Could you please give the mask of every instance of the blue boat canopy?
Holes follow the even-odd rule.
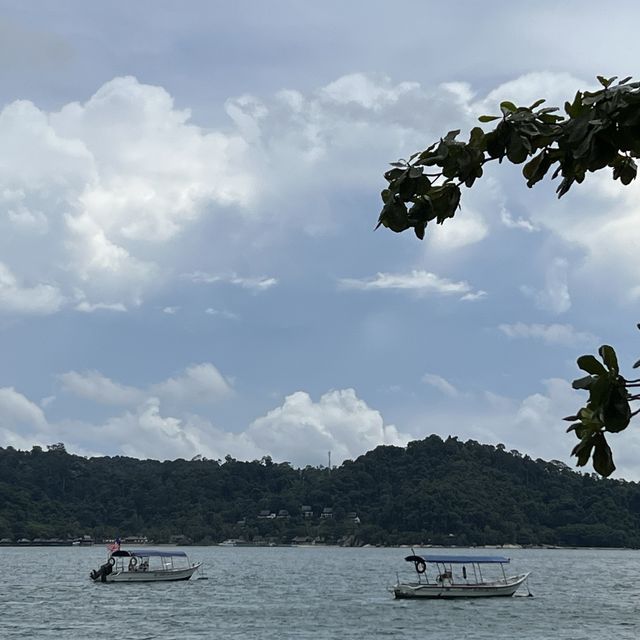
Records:
[[[482,564],[506,564],[510,562],[510,558],[501,556],[489,556],[477,555],[473,556],[459,555],[426,555],[422,556],[413,555],[405,557],[405,560],[411,562],[439,563],[454,564],[471,564],[475,563]]]
[[[154,557],[158,556],[167,557],[186,557],[186,553],[182,551],[172,550],[131,550],[129,551],[121,549],[113,552],[111,555],[115,557]]]

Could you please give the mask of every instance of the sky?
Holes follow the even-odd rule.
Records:
[[[607,174],[592,175],[558,202],[549,179],[528,190],[517,166],[493,166],[464,196],[456,219],[428,228],[425,240],[375,228],[388,164],[424,148],[452,129],[471,130],[480,115],[496,113],[501,99],[527,105],[542,97],[560,106],[578,90],[595,87],[595,75],[635,75],[630,61],[640,59],[638,3],[616,2],[603,29],[602,4],[590,0],[536,3],[420,2],[168,1],[109,2],[0,0],[0,445],[24,449],[61,442],[73,453],[148,458],[272,459],[302,466],[342,463],[382,444],[402,446],[431,434],[469,439],[575,465],[569,454],[576,441],[561,418],[574,413],[586,398],[571,388],[577,357],[607,343],[617,348],[623,373],[630,377],[639,351],[639,185],[622,187]],[[633,426],[610,439],[620,478],[640,480],[640,435]]]

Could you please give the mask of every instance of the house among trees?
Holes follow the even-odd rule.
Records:
[[[278,511],[277,518],[280,519],[289,519],[290,517],[288,510],[282,509]]]
[[[122,545],[141,544],[147,544],[149,541],[146,536],[139,535],[137,536],[131,536],[123,537],[121,540]]]
[[[320,516],[323,519],[329,519],[333,518],[333,512],[332,507],[324,507],[324,508]]]
[[[313,516],[313,511],[311,506],[309,505],[302,505],[301,507],[301,511],[303,518],[307,519],[308,518],[312,518]]]
[[[348,512],[346,516],[346,519],[351,521],[355,523],[356,524],[360,524],[360,519],[357,514],[356,512]]]
[[[258,515],[258,519],[273,519],[277,516],[275,514],[270,512],[270,510],[261,510]]]

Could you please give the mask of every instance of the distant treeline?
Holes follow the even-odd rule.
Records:
[[[293,538],[355,544],[441,544],[472,545],[499,544],[640,547],[640,487],[637,483],[599,479],[595,475],[576,473],[560,462],[537,460],[497,447],[431,436],[403,447],[382,446],[336,468],[294,468],[288,463],[275,463],[268,457],[248,463],[227,456],[224,461],[204,459],[161,461],[114,457],[85,458],[67,453],[63,444],[51,445],[46,452],[37,446],[29,452],[0,447],[0,539],[68,538],[89,535],[97,539],[136,535],[166,543],[180,535],[196,543],[214,543],[231,537],[257,542],[290,542]]]

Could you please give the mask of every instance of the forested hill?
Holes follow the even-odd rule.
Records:
[[[225,460],[160,461],[115,457],[85,458],[68,454],[61,444],[28,452],[0,448],[0,540],[90,536],[99,539],[116,536],[144,535],[157,542],[175,541],[178,535],[203,544],[235,537],[254,542],[303,540],[346,541],[353,544],[532,544],[640,547],[640,486],[635,483],[598,479],[593,475],[576,473],[561,463],[536,460],[496,447],[432,436],[403,448],[382,446],[337,468],[294,468],[287,463],[273,463],[269,458],[245,463],[227,456]]]

